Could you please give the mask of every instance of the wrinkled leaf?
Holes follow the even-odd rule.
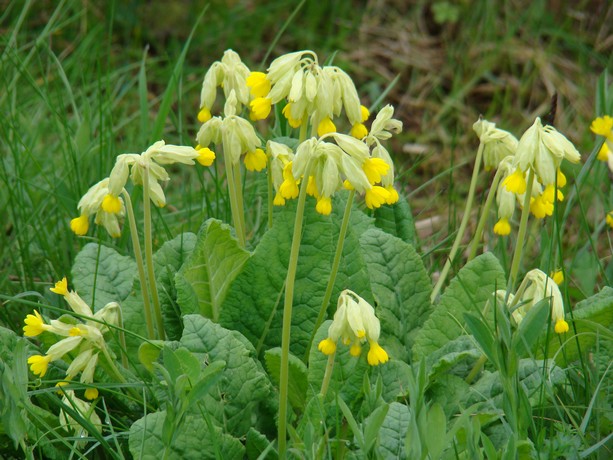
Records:
[[[289,357],[289,369],[288,396],[291,406],[295,409],[303,410],[306,402],[307,380],[308,371],[306,365],[298,358],[290,354]],[[265,356],[266,366],[275,384],[279,385],[280,368],[281,358],[281,348],[274,348],[265,352]]]
[[[375,225],[382,230],[416,247],[418,245],[415,226],[411,209],[409,203],[404,197],[400,196],[399,201],[393,205],[383,206],[375,210],[374,214],[375,220]]]
[[[370,277],[370,281],[377,306],[376,311],[380,320],[383,333],[382,341],[388,348],[391,356],[404,361],[408,361],[415,336],[428,317],[431,311],[430,297],[431,283],[421,260],[411,245],[379,229],[369,229],[360,237],[360,242]]]
[[[136,271],[136,263],[131,257],[123,256],[111,248],[93,243],[88,243],[76,256],[72,270],[72,279],[68,282],[73,284],[75,290],[95,312],[110,302],[122,302],[131,292]]]
[[[485,253],[466,264],[452,280],[441,297],[440,301],[417,335],[413,349],[413,360],[418,360],[429,355],[450,341],[465,333],[464,326],[463,313],[468,312],[478,313],[483,311],[486,302],[497,289],[504,287],[506,283],[503,269],[494,255],[490,253]],[[485,315],[489,318],[493,317],[491,310]]]

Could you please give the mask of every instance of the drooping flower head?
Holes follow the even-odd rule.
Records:
[[[89,216],[94,215],[96,224],[104,226],[111,237],[117,238],[121,235],[120,220],[125,214],[125,209],[123,198],[115,196],[110,204],[107,199],[110,194],[109,184],[110,178],[105,178],[91,187],[80,200],[77,207],[80,212],[80,216],[71,220],[70,225],[72,231],[77,235],[82,236],[86,234],[89,228]]]
[[[233,165],[238,164],[241,157],[245,155],[245,164],[248,169],[259,170],[264,169],[266,160],[264,153],[261,149],[261,142],[252,124],[247,120],[237,115],[238,111],[238,100],[235,92],[230,92],[224,107],[224,117],[213,117],[202,125],[197,135],[198,144],[203,147],[208,147],[212,144],[223,146],[224,154],[228,156]]]
[[[483,150],[483,159],[486,171],[497,167],[505,157],[514,155],[518,145],[517,139],[510,133],[496,127],[495,123],[490,122],[481,118],[473,124],[473,128],[480,140]]]
[[[284,205],[286,199],[283,195],[280,190],[281,185],[284,181],[284,170],[292,161],[294,157],[294,153],[290,147],[281,143],[273,141],[268,141],[266,148],[267,155],[269,156],[270,160],[272,180],[274,189],[276,193],[273,201],[273,205],[280,206]]]
[[[189,165],[195,165],[195,160],[200,158],[200,153],[191,146],[179,146],[167,144],[162,140],[156,142],[140,154],[131,153],[119,155],[109,177],[108,187],[110,195],[117,197],[122,191],[130,177],[135,185],[143,186],[143,177],[146,171],[148,175],[148,189],[151,201],[158,207],[164,207],[166,203],[166,198],[160,183],[169,181],[170,177],[163,166],[178,163]]]
[[[390,358],[378,342],[380,334],[380,324],[378,319],[375,315],[374,308],[365,300],[352,291],[344,290],[339,297],[337,309],[334,316],[333,321],[328,330],[328,337],[318,344],[318,349],[327,356],[336,352],[337,343],[340,338],[345,345],[350,345],[350,354],[355,357],[360,356],[362,349],[362,344],[368,341],[369,345],[369,351],[367,357],[368,363],[373,366],[387,362]]]
[[[58,295],[62,295],[73,311],[87,319],[78,319],[74,318],[68,322],[57,320],[52,320],[47,324],[38,311],[34,311],[34,315],[27,315],[24,328],[24,335],[28,337],[34,337],[48,331],[63,338],[51,346],[44,355],[34,355],[29,357],[28,362],[33,373],[43,378],[46,373],[50,363],[65,358],[70,352],[76,354],[68,367],[64,381],[69,383],[81,372],[80,383],[93,384],[95,370],[98,359],[99,352],[105,349],[106,345],[103,334],[109,331],[108,325],[119,325],[119,305],[115,302],[111,302],[94,314],[89,306],[76,292],[68,290],[67,281],[64,277],[50,290]],[[98,395],[98,389],[91,387],[86,390],[85,395],[87,399],[95,399]]]
[[[512,315],[516,323],[519,324],[531,308],[539,302],[545,299],[550,302],[551,316],[554,326],[554,331],[559,334],[569,331],[569,326],[564,317],[564,307],[562,295],[556,282],[539,269],[533,269],[526,274],[515,295],[512,305],[520,305],[513,311]]]
[[[545,187],[556,182],[556,175],[563,160],[565,159],[573,163],[578,163],[581,158],[580,154],[569,140],[560,133],[553,127],[548,125],[543,126],[539,117],[537,117],[534,123],[524,134],[521,138],[517,147],[516,157],[518,168],[523,172],[527,172],[529,168],[535,172],[537,180]]]
[[[211,110],[216,99],[217,89],[220,85],[227,100],[233,91],[237,100],[238,110],[240,113],[242,105],[249,106],[250,98],[248,83],[248,79],[250,75],[250,71],[246,65],[242,62],[239,55],[231,49],[225,51],[221,60],[213,63],[208,70],[205,75],[202,86],[200,102],[200,111],[197,117],[201,123],[207,122],[211,117]]]

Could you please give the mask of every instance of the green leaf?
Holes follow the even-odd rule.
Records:
[[[452,374],[441,373],[433,380],[428,389],[428,394],[431,400],[441,404],[446,413],[451,415],[463,412],[460,403],[470,390],[470,386],[464,379]]]
[[[426,362],[428,372],[429,380],[435,382],[440,376],[451,373],[466,376],[472,367],[475,361],[481,357],[482,353],[475,344],[475,340],[472,337],[464,335],[457,338],[449,342],[428,356]]]
[[[374,214],[376,226],[387,233],[397,237],[415,247],[417,246],[417,237],[412,212],[409,203],[404,197],[400,196],[399,201],[393,205],[389,206],[383,206],[375,210]]]
[[[351,411],[345,402],[340,397],[338,400],[338,404],[346,420],[354,435],[354,437],[358,446],[363,452],[367,453],[364,436],[361,429]]]
[[[182,330],[181,313],[177,305],[175,287],[174,283],[175,275],[189,255],[193,252],[196,241],[196,235],[192,233],[183,233],[171,240],[164,243],[153,256],[154,267],[161,309],[163,314],[164,328],[166,335],[169,340],[177,340],[181,337]]]
[[[294,224],[296,203],[290,202],[275,214],[273,227],[263,236],[254,253],[232,284],[222,308],[219,322],[225,327],[239,331],[253,343],[259,353],[264,349],[280,346],[281,341],[284,288]],[[315,211],[315,200],[308,197],[306,202],[305,223],[299,255],[294,291],[290,352],[299,357],[305,356],[313,334],[314,324],[319,313],[327,283],[336,246],[343,208],[341,199],[335,199],[332,215],[324,217]],[[336,305],[338,294],[341,289],[354,287],[362,297],[370,300],[369,282],[364,263],[360,254],[357,239],[350,224],[347,234],[337,278],[330,305]]]
[[[290,354],[289,357],[289,370],[288,397],[291,405],[294,409],[303,410],[306,402],[307,380],[308,371],[306,365],[298,358]],[[281,348],[275,348],[265,351],[265,359],[267,368],[275,384],[279,385],[281,354]]]
[[[469,313],[464,313],[464,319],[469,331],[473,336],[483,352],[491,362],[495,364],[497,367],[501,364],[498,361],[498,354],[495,348],[496,342],[493,333],[481,318]]]
[[[199,313],[203,316],[217,320],[222,302],[230,285],[249,258],[249,253],[243,249],[239,247],[237,240],[231,235],[231,226],[214,219],[208,219],[203,225],[199,231],[193,252],[180,269],[175,278],[177,293],[177,301],[181,307],[183,314]]]
[[[512,340],[512,348],[519,356],[527,357],[531,355],[533,346],[538,339],[546,323],[549,316],[550,307],[551,303],[549,299],[543,299],[531,308],[521,322]]]
[[[381,341],[389,350],[390,355],[400,360],[407,361],[416,335],[428,317],[431,311],[430,297],[431,291],[431,282],[420,258],[411,245],[379,229],[372,228],[361,235],[360,242],[370,277],[370,281],[377,306],[377,314],[381,321],[382,337]]]
[[[435,402],[429,407],[427,414],[427,428],[425,431],[425,441],[431,458],[440,458],[441,455],[446,446],[445,434],[447,433],[447,420],[443,409],[441,405]]]
[[[520,387],[524,389],[529,400],[532,405],[545,402],[539,390],[542,385],[562,385],[566,380],[566,376],[564,371],[556,365],[553,360],[544,361],[529,359],[521,359],[519,363],[517,374],[521,384]],[[498,371],[492,372],[485,371],[479,380],[471,386],[471,391],[463,396],[462,401],[465,405],[472,405],[480,402],[484,402],[484,408],[490,410],[494,407],[501,408],[503,388]],[[552,395],[553,391],[545,391],[545,395]]]
[[[417,361],[433,352],[464,333],[463,312],[482,312],[487,301],[496,290],[504,287],[506,283],[503,269],[494,255],[490,253],[486,253],[469,262],[461,269],[442,295],[440,301],[417,335],[413,349],[413,360]],[[491,310],[487,315],[490,319],[493,316]]]
[[[171,445],[166,445],[162,440],[163,425],[167,415],[165,410],[147,415],[138,420],[131,426],[129,436],[129,449],[134,458],[145,460],[152,460],[161,458],[168,454],[167,458],[194,459],[192,460],[226,458],[242,458],[244,454],[244,448],[240,440],[235,438],[228,434],[223,432],[220,427],[207,425],[206,420],[201,416],[187,415],[179,428],[175,432],[175,437]]]
[[[121,255],[113,249],[93,243],[88,243],[76,256],[72,270],[72,283],[75,289],[84,300],[95,312],[110,302],[121,302],[126,299],[132,290],[136,268],[136,263],[132,258]]]
[[[379,431],[379,445],[378,454],[385,459],[400,459],[407,458],[406,452],[404,446],[410,419],[410,409],[405,405],[398,402],[393,402],[389,404],[389,409]]]
[[[405,362],[394,359],[390,359],[387,363],[378,366],[372,370],[373,378],[377,372],[381,374],[383,386],[382,397],[385,401],[390,402],[394,401],[406,395],[407,391],[409,376],[411,369],[409,365]]]
[[[376,441],[379,435],[379,432],[388,412],[389,408],[389,404],[383,404],[375,409],[363,422],[362,424],[364,432],[364,441],[365,453],[370,452]]]
[[[611,329],[613,322],[613,287],[604,287],[600,292],[578,303],[572,313],[566,313],[566,319],[569,324],[569,332],[562,335],[555,334],[552,329],[547,347],[548,357],[555,357],[557,363],[563,366],[579,358],[581,352],[585,354],[595,343],[599,336],[608,340],[613,340]],[[562,345],[564,347],[563,351],[559,350]],[[542,351],[537,356],[542,357]],[[542,350],[543,346],[538,348]]]
[[[252,428],[250,428],[246,438],[246,453],[248,460],[270,459],[273,460],[278,458],[278,454],[274,449],[271,442],[263,434]]]
[[[199,315],[185,315],[184,320],[184,333],[180,343],[191,352],[200,360],[211,362],[220,360],[225,361],[226,365],[220,380],[216,387],[216,394],[226,395],[220,400],[215,402],[211,409],[216,411],[215,416],[221,418],[217,420],[223,424],[229,432],[238,436],[244,436],[252,424],[251,415],[257,407],[271,397],[272,387],[264,370],[256,358],[254,349],[247,339],[238,332],[228,330]]]
[[[154,371],[153,363],[157,361],[161,353],[164,342],[159,340],[153,341],[142,342],[138,349],[138,358],[141,364],[150,372]]]

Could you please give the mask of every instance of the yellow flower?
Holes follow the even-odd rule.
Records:
[[[386,352],[378,343],[380,332],[380,323],[374,312],[374,308],[362,298],[350,290],[344,290],[339,297],[337,310],[334,315],[332,323],[328,329],[328,338],[319,342],[318,349],[328,356],[336,351],[336,344],[340,338],[345,345],[351,345],[349,352],[352,356],[357,357],[361,354],[361,344],[368,340],[370,347],[367,359],[370,365],[376,365],[387,362],[389,358]]]
[[[111,194],[107,194],[104,198],[101,205],[102,210],[109,213],[114,214],[118,214],[121,210],[121,202],[118,197]]]
[[[246,83],[249,88],[252,95],[257,98],[262,98],[268,95],[270,91],[271,87],[271,82],[267,78],[266,74],[262,72],[251,72],[249,76],[246,79]]]
[[[277,206],[281,206],[285,205],[286,201],[283,197],[280,192],[277,192],[273,200],[273,205]]]
[[[42,378],[46,374],[49,364],[51,360],[51,356],[34,355],[29,357],[27,362],[30,366],[31,371],[36,375],[38,375]]]
[[[557,187],[560,188],[564,187],[567,183],[567,181],[566,177],[563,172],[559,169],[557,171],[557,180],[556,178],[557,183]]]
[[[49,328],[49,326],[45,324],[42,317],[38,311],[34,309],[34,315],[27,315],[25,321],[23,322],[27,325],[23,327],[24,335],[28,337],[34,337],[39,335],[43,332]]]
[[[321,214],[324,215],[328,215],[330,214],[332,209],[331,198],[329,197],[320,197],[317,201],[316,207],[316,211]]]
[[[604,161],[608,161],[609,151],[608,145],[604,142],[600,149],[598,154],[597,159],[604,162]]]
[[[85,392],[84,394],[86,398],[87,399],[92,400],[97,398],[99,393],[97,389],[95,388],[88,388]]]
[[[331,355],[335,353],[336,349],[336,342],[329,338],[327,338],[319,342],[318,346],[318,350],[322,352],[323,354],[327,355]]]
[[[68,295],[68,290],[67,279],[65,276],[63,279],[57,282],[53,288],[50,288],[50,291],[55,293],[59,295],[65,296]]]
[[[370,114],[368,108],[363,105],[360,106],[361,120],[362,122],[366,121],[369,118]]]
[[[567,322],[563,319],[558,319],[560,320],[557,320],[554,327],[554,331],[558,334],[560,334],[565,333],[569,331],[569,326]]]
[[[517,168],[514,173],[510,175],[503,181],[503,185],[507,191],[518,194],[523,194],[526,190],[526,186],[525,173],[518,168]]]
[[[368,362],[371,366],[375,366],[388,361],[389,357],[386,351],[375,341],[369,341],[370,347],[367,358]]]
[[[388,200],[390,196],[390,192],[384,188],[379,186],[374,186],[365,192],[365,203],[369,209],[374,209],[378,208],[384,204]]]
[[[299,191],[297,183],[292,173],[292,162],[288,162],[283,171],[283,176],[284,180],[281,184],[279,188],[279,192],[283,198],[288,199],[294,199],[298,197]]]
[[[309,178],[307,185],[307,188],[306,192],[309,196],[318,197],[319,193],[317,187],[316,181],[314,176],[310,175]]]
[[[547,216],[552,216],[554,207],[552,202],[547,199],[544,194],[541,194],[536,197],[531,199],[530,206],[530,210],[536,218],[541,219]]]
[[[613,117],[606,115],[605,116],[594,119],[590,127],[591,131],[596,134],[602,136],[609,137],[613,137]]]
[[[388,164],[384,160],[380,158],[367,158],[362,165],[362,168],[368,179],[371,185],[381,182],[381,178],[387,174],[390,168]]]
[[[368,130],[364,124],[362,123],[357,123],[352,126],[351,132],[350,130],[350,135],[358,139],[362,139],[368,135]]]
[[[75,218],[70,221],[70,228],[76,235],[81,236],[85,235],[88,231],[89,227],[89,220],[87,215],[82,215],[76,218]]]
[[[606,216],[606,222],[609,226],[609,227],[613,228],[613,211],[609,211]]]
[[[564,280],[564,276],[562,270],[555,270],[550,274],[550,278],[554,280],[554,281],[557,285],[561,285],[562,284]]]
[[[329,117],[325,117],[318,125],[317,129],[317,133],[320,137],[326,134],[332,133],[336,132],[336,127],[335,125]]]
[[[250,110],[251,108],[250,118],[255,121],[256,120],[262,120],[267,118],[271,112],[272,102],[271,98],[262,97],[258,97],[250,102]]]
[[[348,179],[345,179],[343,182],[343,188],[345,188],[347,190],[355,190],[355,189],[351,183]]]
[[[298,128],[302,125],[302,120],[300,119],[296,119],[291,116],[291,103],[287,103],[284,108],[283,107],[282,113],[286,118],[288,121],[289,125],[293,128]]]
[[[206,107],[202,107],[198,114],[197,118],[201,123],[205,123],[206,122],[212,118],[210,110]]]
[[[399,195],[395,188],[391,185],[385,187],[385,191],[386,189],[389,193],[389,197],[386,200],[386,204],[391,205],[396,203],[399,199]]]
[[[263,150],[258,148],[253,151],[247,152],[244,158],[244,163],[247,170],[252,171],[260,171],[266,168],[267,162],[267,157]]]
[[[544,199],[549,202],[552,203],[554,202],[554,184],[550,184],[545,187],[545,189],[542,194]],[[563,193],[558,189],[556,194],[558,202],[559,201],[563,201],[564,197]]]
[[[211,166],[216,157],[215,153],[208,147],[202,148],[196,148],[199,155],[196,160],[199,164],[206,167]]]
[[[503,236],[509,235],[511,231],[511,227],[507,218],[500,218],[498,222],[495,224],[493,229],[494,233],[498,235]]]

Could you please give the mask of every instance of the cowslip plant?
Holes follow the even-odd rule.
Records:
[[[65,278],[53,287],[75,314],[48,319],[61,308],[23,300],[34,311],[25,317],[24,334],[31,342],[6,333],[19,352],[14,362],[2,352],[2,388],[8,388],[0,416],[11,423],[10,437],[25,451],[29,448],[28,430],[56,457],[83,450],[92,439],[111,457],[344,458],[513,458],[516,452],[529,456],[560,439],[544,428],[546,419],[569,424],[578,434],[582,453],[599,448],[606,423],[597,388],[586,412],[567,402],[571,393],[590,387],[572,369],[611,336],[613,296],[609,287],[573,306],[562,253],[549,247],[547,263],[522,264],[522,256],[556,221],[557,209],[574,199],[561,168],[580,161],[579,153],[567,138],[537,118],[520,139],[482,118],[472,126],[479,140],[465,212],[446,262],[434,288],[417,245],[410,205],[395,188],[396,170],[388,141],[403,130],[392,105],[365,107],[350,76],[336,65],[323,65],[314,51],[298,51],[275,58],[265,72],[252,70],[230,49],[204,73],[193,148],[158,141],[139,154],[119,154],[108,177],[94,185],[78,203],[80,215],[69,224],[77,236],[87,235],[91,216],[113,237],[119,237],[125,216],[129,221],[132,254],[90,242],[76,258],[69,291]],[[211,166],[215,160],[223,175],[233,224],[207,218],[197,234],[184,232],[154,248],[164,235],[153,235],[150,202],[163,209],[173,164]],[[482,167],[493,177],[463,266],[448,280],[470,220]],[[143,187],[143,221],[139,230],[131,199],[133,187]],[[10,380],[29,364],[37,389],[27,394],[28,377]],[[511,245],[477,254],[490,236]],[[595,121],[591,130],[608,139],[607,117]],[[52,440],[49,433],[79,437],[72,447]],[[265,205],[245,201],[251,183]],[[249,227],[250,217],[265,215],[266,225]],[[15,425],[16,407],[24,411],[23,426]],[[516,206],[522,210],[516,238],[514,232]],[[141,255],[139,231],[144,235],[145,254]],[[509,268],[505,251],[514,254]]]

